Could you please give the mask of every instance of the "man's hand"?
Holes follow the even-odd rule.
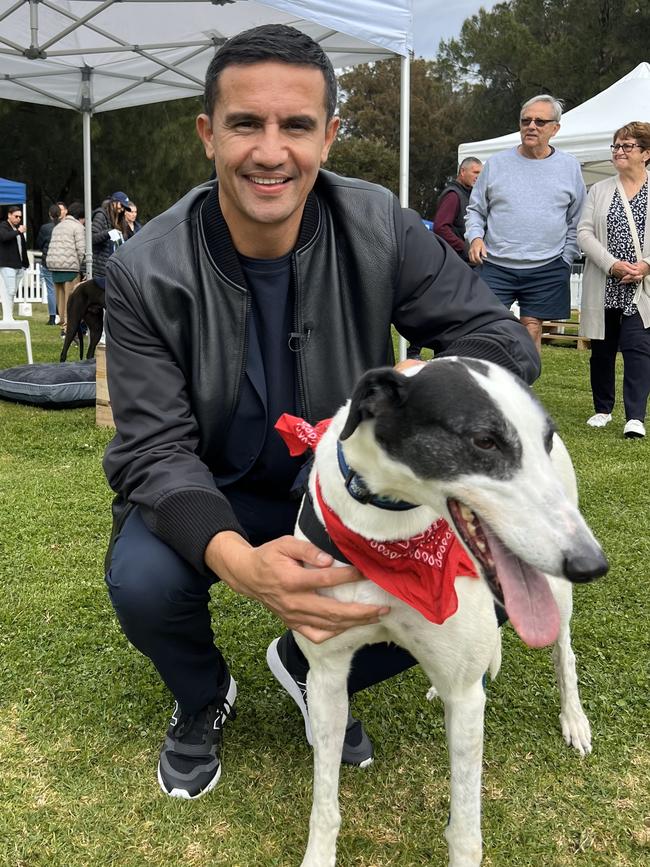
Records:
[[[22,234],[24,234],[26,231],[26,226],[21,224],[17,227],[17,231]]]
[[[469,247],[468,255],[470,263],[474,265],[481,265],[483,261],[487,258],[487,250],[484,242],[482,238],[475,238],[471,243]]]
[[[319,589],[360,580],[363,576],[352,566],[334,567],[332,558],[310,543],[290,536],[285,536],[255,548],[236,532],[226,531],[214,536],[206,548],[205,561],[208,567],[236,592],[259,601],[275,614],[290,628],[300,633],[314,643],[319,643],[354,626],[378,623],[381,616],[388,613],[389,608],[358,603],[344,603],[318,593]]]

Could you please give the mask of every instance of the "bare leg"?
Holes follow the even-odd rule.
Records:
[[[525,316],[521,316],[520,321],[527,329],[536,346],[537,350],[541,355],[541,346],[542,324],[543,320],[533,317]]]

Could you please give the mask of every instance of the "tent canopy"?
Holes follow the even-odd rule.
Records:
[[[551,140],[554,146],[575,156],[581,164],[585,181],[589,185],[614,173],[609,147],[615,130],[632,121],[650,122],[650,64],[644,61],[622,78],[600,93],[563,115],[559,133]],[[516,146],[520,143],[519,132],[481,141],[461,144],[458,151],[459,162],[466,157],[475,156],[482,160],[499,151]]]
[[[412,0],[271,0],[46,0],[0,0],[0,98],[53,105],[88,112],[98,112],[202,94],[205,71],[215,51],[226,39],[250,27],[270,23],[290,24],[318,41],[337,68],[396,55],[408,56],[412,48]]]
[[[401,55],[402,61],[400,152],[400,198],[403,204],[408,201],[408,58],[412,50],[412,0],[271,0],[0,0],[0,98],[57,106],[79,111],[83,119],[84,204],[87,215],[91,213],[90,118],[93,113],[203,94],[204,73],[215,52],[228,38],[248,28],[271,23],[288,24],[308,34],[324,48],[335,68]],[[92,275],[91,220],[86,221],[86,269]]]
[[[4,178],[0,178],[0,204],[9,204],[7,205],[22,203],[26,202],[26,184],[9,180]]]

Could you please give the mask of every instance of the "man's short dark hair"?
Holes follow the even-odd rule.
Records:
[[[13,213],[20,211],[22,212],[22,207],[18,205],[10,205],[7,209],[7,216],[9,216]]]
[[[84,217],[84,205],[80,202],[72,202],[68,208],[68,214],[78,220]]]
[[[61,217],[61,212],[59,204],[52,204],[48,210],[48,214],[51,220],[55,222],[59,221]]]
[[[226,66],[251,64],[268,61],[282,62],[290,64],[312,66],[322,70],[325,82],[325,105],[328,121],[332,118],[336,109],[337,93],[337,81],[331,62],[319,44],[306,34],[290,26],[275,24],[269,24],[250,29],[232,37],[217,51],[208,68],[206,75],[204,97],[204,111],[211,119],[218,97],[218,77]]]

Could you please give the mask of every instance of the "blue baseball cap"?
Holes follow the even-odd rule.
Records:
[[[128,197],[125,193],[121,191],[116,191],[111,196],[111,200],[118,202],[123,205],[126,209],[130,209],[131,203]]]

